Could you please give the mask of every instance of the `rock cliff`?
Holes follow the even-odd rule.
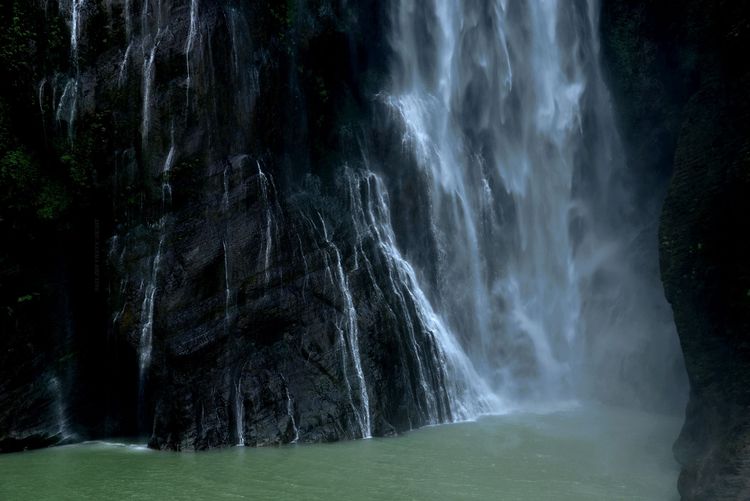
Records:
[[[644,169],[644,178],[671,179],[662,214],[660,232],[661,269],[666,295],[672,306],[685,357],[691,390],[685,425],[674,449],[682,468],[679,485],[683,500],[746,499],[750,494],[750,430],[749,352],[750,270],[748,263],[748,192],[750,180],[750,140],[748,87],[750,74],[746,50],[750,41],[750,10],[744,2],[625,2],[606,0],[602,15],[604,50],[632,167]]]

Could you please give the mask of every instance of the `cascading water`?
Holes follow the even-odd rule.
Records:
[[[292,398],[290,394],[288,384],[286,380],[282,374],[281,378],[284,384],[284,390],[286,398],[286,410],[294,433],[294,437],[290,443],[294,444],[298,442],[300,438],[300,433],[294,415],[294,407]]]
[[[378,176],[368,170],[359,175],[347,170],[346,175],[351,207],[352,222],[359,239],[371,232],[384,259],[388,278],[388,286],[395,293],[407,331],[411,349],[417,364],[417,374],[428,422],[435,423],[445,420],[466,420],[482,414],[504,411],[503,404],[478,373],[453,334],[435,311],[421,288],[413,268],[402,256],[397,247],[390,218],[390,211],[384,184]],[[436,352],[416,341],[415,324],[421,326],[429,336],[430,344],[434,344]],[[437,383],[430,383],[427,364],[440,372]],[[437,394],[442,391],[447,392],[447,406],[441,406]],[[412,319],[406,296],[414,308],[416,318]],[[366,254],[362,253],[363,261],[369,266]]]
[[[236,446],[241,447],[245,447],[244,422],[244,405],[242,393],[242,382],[241,375],[235,386],[235,422],[236,430],[235,430],[237,441]]]
[[[164,243],[164,217],[159,223],[159,229],[160,235],[157,252],[153,259],[151,267],[151,274],[145,289],[143,303],[141,309],[141,329],[138,352],[139,352],[140,388],[141,393],[143,393],[146,373],[151,361],[153,337],[154,311],[156,295],[158,288],[158,281]]]
[[[123,58],[120,64],[119,68],[118,77],[118,82],[120,86],[124,83],[126,74],[127,66],[132,48],[132,42],[130,42],[127,47],[123,55]]]
[[[334,242],[329,239],[329,234],[323,217],[318,213],[322,229],[322,235],[327,247],[324,255],[326,274],[330,284],[334,287],[344,300],[343,310],[343,319],[335,325],[338,336],[338,349],[341,355],[341,369],[350,404],[358,425],[361,438],[372,438],[371,418],[367,385],[362,366],[359,344],[359,332],[357,314],[349,287],[349,280],[342,266],[340,250],[336,246]],[[353,387],[349,377],[350,367],[353,368],[356,378],[356,387]],[[332,263],[331,252],[336,260]],[[317,226],[312,223],[313,229]]]
[[[519,403],[559,402],[584,396],[585,388],[596,376],[594,366],[622,366],[627,356],[646,346],[649,338],[674,337],[666,307],[654,314],[654,305],[664,305],[658,286],[639,276],[635,259],[627,253],[629,240],[651,221],[642,221],[628,204],[614,122],[598,67],[596,29],[597,2],[525,1],[400,0],[393,2],[391,43],[397,57],[392,72],[392,88],[382,96],[403,126],[405,143],[412,148],[418,165],[433,183],[430,194],[432,233],[440,248],[439,274],[442,280],[433,294],[450,330],[456,333],[478,373],[503,400]],[[602,338],[623,349],[620,353],[599,351]],[[650,259],[656,262],[654,237]]]
[[[71,21],[70,25],[71,39],[71,56],[75,65],[77,65],[78,57],[78,51],[81,22],[81,10],[83,6],[84,0],[71,0],[71,4],[70,8],[71,12]]]
[[[158,40],[160,35],[160,31],[154,38],[153,44],[150,50],[144,55],[143,70],[143,89],[142,118],[141,133],[144,146],[147,144],[151,121],[151,99],[153,90],[154,76],[154,64],[159,43]]]
[[[49,385],[55,399],[55,406],[58,428],[57,432],[62,439],[70,438],[71,434],[68,428],[67,420],[65,412],[64,401],[62,390],[59,378],[53,376],[50,380]]]
[[[361,168],[343,167],[321,183],[324,195],[294,192],[295,169],[264,150],[264,131],[254,137],[253,105],[261,93],[259,72],[270,53],[249,23],[249,8],[233,2],[217,7],[198,0],[175,2],[144,0],[140,5],[124,4],[126,40],[112,65],[119,89],[142,101],[133,114],[136,130],[140,119],[140,143],[121,156],[134,159],[132,171],[161,191],[161,209],[141,194],[142,232],[123,233],[130,259],[120,259],[122,306],[116,316],[137,346],[142,409],[151,360],[163,360],[162,348],[179,358],[223,336],[230,339],[233,352],[220,359],[235,374],[225,379],[225,404],[201,400],[201,406],[226,405],[226,412],[209,425],[245,444],[245,403],[253,400],[250,372],[242,374],[256,336],[268,337],[270,357],[291,340],[332,352],[336,367],[324,367],[338,386],[336,437],[368,437],[386,430],[395,414],[394,428],[470,419],[524,405],[577,399],[604,364],[615,368],[666,323],[650,315],[634,323],[646,302],[664,303],[648,280],[636,280],[626,241],[640,229],[624,188],[613,119],[596,60],[596,3],[591,2],[476,0],[390,0],[393,56],[389,85],[380,94],[419,170],[405,175],[427,180],[425,237],[436,242],[437,260],[429,264],[401,240],[398,212],[391,213],[391,200],[411,195],[396,191],[388,170],[367,157],[347,160]],[[318,411],[294,379],[277,392],[279,423],[291,422],[295,441],[317,436],[307,417]],[[215,272],[216,291],[205,291],[205,313],[199,320],[183,320],[181,293]],[[58,119],[73,122],[80,79],[66,76],[50,88]],[[297,285],[303,302],[331,309],[334,320],[301,336],[291,335],[317,321],[300,315],[294,296]],[[181,223],[195,219],[194,207],[204,204],[224,222],[203,232]],[[404,390],[398,411],[381,393],[386,378],[398,379]],[[376,336],[386,337],[392,333],[399,361],[378,359]],[[295,378],[301,377],[292,360],[272,369]],[[216,125],[226,120],[243,130],[234,137]],[[402,365],[381,379],[381,365]],[[179,54],[176,75],[171,65],[160,62]],[[219,89],[231,91],[225,103],[216,97]],[[177,190],[190,187],[172,202],[172,182]],[[273,301],[267,320],[256,316]],[[248,418],[248,443],[265,438],[253,436]],[[79,22],[85,0],[75,1]],[[289,165],[298,153],[290,148]],[[309,224],[296,220],[298,210]]]
[[[83,16],[83,10],[86,5],[86,0],[69,0],[66,2],[58,2],[60,10],[67,13],[69,17],[68,22],[70,29],[70,58],[72,69],[72,74],[67,80],[59,101],[56,105],[56,110],[55,115],[58,122],[67,121],[69,139],[72,140],[73,136],[73,127],[77,110],[80,86],[79,46],[81,37]]]
[[[225,289],[225,327],[228,328],[230,321],[230,316],[231,294],[229,272],[229,260],[226,239],[222,243],[224,261]]]
[[[190,98],[190,87],[192,82],[191,77],[191,57],[198,33],[198,0],[190,0],[190,17],[189,30],[185,47],[186,69],[186,98],[188,105]]]
[[[295,434],[294,439],[289,443],[297,443],[300,437],[299,430],[296,423],[293,412],[293,405],[291,397],[288,392],[288,388],[286,388],[287,404],[287,413],[289,417]]]
[[[77,104],[78,86],[78,82],[77,78],[70,78],[67,82],[57,105],[56,118],[57,122],[67,121],[70,131],[74,121]]]
[[[271,254],[273,243],[272,231],[273,221],[272,207],[269,197],[269,180],[262,170],[259,162],[257,163],[259,184],[261,193],[262,202],[264,209],[265,221],[262,252],[264,276],[266,285],[268,285],[270,280],[270,266]]]

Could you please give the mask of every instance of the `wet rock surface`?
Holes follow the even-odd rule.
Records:
[[[661,270],[667,298],[672,305],[691,384],[691,394],[684,428],[673,450],[683,469],[678,485],[683,499],[746,499],[750,494],[750,436],[748,376],[750,369],[748,342],[750,302],[750,267],[748,263],[748,191],[750,187],[750,143],[748,87],[750,68],[744,51],[750,41],[750,10],[741,2],[621,2],[610,0],[604,2],[602,27],[604,51],[632,163],[640,163],[657,175],[672,174],[660,227]]]
[[[81,212],[66,216],[90,244],[90,252],[52,268],[78,284],[54,283],[54,295],[73,297],[64,307],[68,330],[59,334],[52,306],[35,305],[28,315],[44,312],[38,324],[16,316],[3,337],[0,436],[3,451],[58,443],[61,439],[149,433],[151,448],[184,450],[236,445],[265,445],[304,441],[327,441],[389,434],[452,418],[439,351],[410,290],[392,274],[401,273],[382,232],[392,231],[387,189],[370,169],[402,170],[414,164],[386,107],[377,97],[389,58],[384,4],[366,1],[350,7],[336,2],[254,2],[216,1],[106,2],[73,0],[33,6],[42,26],[63,19],[61,59],[37,97],[43,132],[65,142],[95,167]],[[421,244],[430,237],[416,229],[430,226],[415,213],[395,217],[396,224],[409,221],[408,236]],[[66,245],[72,254],[84,245],[75,240]],[[373,152],[364,163],[363,148]]]

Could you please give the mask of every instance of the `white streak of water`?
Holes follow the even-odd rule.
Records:
[[[359,333],[357,312],[354,306],[347,277],[343,269],[340,252],[333,243],[329,243],[336,259],[335,264],[335,273],[337,277],[339,289],[345,302],[345,326],[338,328],[342,351],[342,360],[344,360],[344,371],[345,377],[348,370],[344,355],[348,347],[358,382],[360,408],[358,409],[353,405],[363,438],[371,438],[372,434],[368,392],[361,361],[359,341]],[[347,336],[345,341],[343,335]]]
[[[141,310],[141,333],[138,347],[139,355],[139,367],[141,391],[143,391],[147,369],[149,368],[151,361],[153,338],[153,331],[154,315],[156,295],[158,290],[158,281],[165,237],[164,228],[166,221],[162,218],[159,224],[159,241],[157,251],[152,261],[151,270],[149,281],[146,285]]]
[[[235,414],[237,442],[237,447],[245,447],[244,422],[244,404],[241,389],[241,375],[239,376],[235,389]]]
[[[257,162],[259,183],[265,214],[265,221],[263,245],[264,272],[265,282],[267,286],[270,282],[270,261],[273,242],[272,237],[272,226],[273,222],[272,207],[268,192],[269,188],[269,180],[262,170],[259,162]]]
[[[164,210],[172,201],[172,187],[170,181],[170,175],[174,163],[176,151],[175,140],[175,134],[174,121],[171,128],[171,139],[170,148],[161,171],[162,179],[162,205]]]
[[[40,82],[38,89],[38,102],[40,113],[41,118],[44,123],[44,88],[47,82],[46,78]]]
[[[120,86],[124,83],[126,74],[127,66],[132,48],[132,42],[128,44],[128,45],[124,53],[123,58],[121,62],[119,67],[118,78],[118,83]]]
[[[285,392],[287,404],[287,413],[292,425],[295,435],[294,439],[290,443],[294,444],[298,442],[300,437],[299,430],[297,426],[296,421],[294,417],[293,406],[293,402],[288,388],[285,381]]]
[[[125,25],[125,29],[126,39],[131,42],[132,39],[132,6],[131,4],[132,0],[124,0],[123,16]]]
[[[55,408],[58,427],[57,433],[63,440],[71,436],[67,426],[67,419],[65,415],[64,399],[60,382],[57,377],[52,377],[49,384],[55,399]]]
[[[225,328],[228,328],[230,321],[231,290],[230,289],[229,264],[228,252],[226,240],[222,241],[224,263],[225,287]]]
[[[143,96],[141,133],[143,145],[147,145],[148,138],[151,122],[151,102],[154,80],[154,64],[159,43],[158,41],[159,35],[158,33],[155,41],[147,57],[144,58],[143,69],[143,79],[142,90]]]
[[[84,0],[72,0],[71,7],[71,35],[70,39],[71,49],[71,56],[74,66],[78,67],[79,45],[81,22],[81,10],[83,6]]]
[[[186,44],[184,51],[186,59],[186,88],[186,98],[188,105],[190,101],[190,90],[192,81],[191,72],[191,57],[197,36],[198,32],[198,0],[190,0],[190,21]]]

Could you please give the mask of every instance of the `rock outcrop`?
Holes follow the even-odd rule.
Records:
[[[0,451],[54,444],[69,438],[148,433],[152,448],[197,449],[238,444],[259,445],[385,435],[453,418],[443,357],[417,295],[414,273],[397,252],[393,224],[408,228],[407,238],[419,243],[420,252],[430,248],[428,214],[416,210],[391,217],[389,193],[374,171],[418,171],[386,104],[375,97],[383,85],[390,52],[386,30],[387,5],[372,0],[351,5],[325,0],[309,2],[176,0],[138,2],[73,0],[58,2],[9,2],[6,15],[20,26],[34,18],[38,31],[32,53],[55,64],[33,65],[19,87],[39,89],[26,106],[9,111],[11,125],[30,123],[28,113],[37,117],[29,133],[15,138],[26,150],[46,151],[40,165],[72,165],[62,184],[81,178],[86,190],[50,220],[65,226],[58,233],[33,227],[32,235],[49,235],[36,257],[19,255],[33,245],[19,241],[6,258],[18,268],[4,269],[3,298],[8,307],[0,356]],[[425,194],[427,180],[415,175],[398,208]],[[54,28],[59,47],[40,46]],[[43,288],[26,296],[24,286],[34,283]],[[31,281],[37,260],[46,264]]]
[[[625,2],[609,0],[604,2],[602,29],[605,55],[633,168],[642,165],[645,179],[672,174],[661,220],[660,239],[661,268],[666,295],[672,306],[685,357],[691,388],[685,426],[675,446],[675,455],[682,466],[679,487],[683,500],[747,499],[750,495],[750,288],[749,240],[750,144],[750,65],[745,52],[750,42],[750,10],[743,2]]]

